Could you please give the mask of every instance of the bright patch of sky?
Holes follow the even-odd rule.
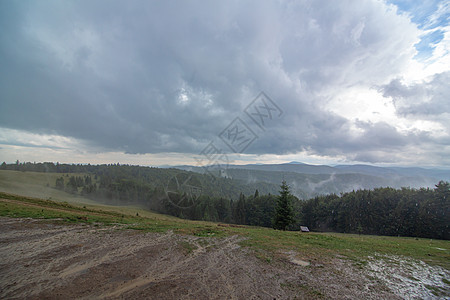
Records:
[[[416,25],[424,32],[419,43],[418,42],[415,46],[418,52],[416,56],[417,59],[423,61],[428,59],[433,56],[433,52],[437,44],[441,42],[444,38],[444,34],[448,29],[450,18],[450,1],[444,0],[418,0],[414,1],[406,0],[391,0],[387,3],[392,3],[398,7],[399,12],[407,14]]]

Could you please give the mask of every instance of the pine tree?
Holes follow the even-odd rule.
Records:
[[[56,184],[55,184],[57,189],[64,190],[64,178],[62,177],[56,179]]]
[[[236,224],[241,224],[245,225],[246,223],[246,201],[245,196],[244,196],[241,191],[239,198],[240,199],[236,202],[234,210],[234,217]]]
[[[283,179],[281,187],[280,194],[277,199],[277,203],[276,207],[275,216],[273,220],[273,228],[280,230],[286,230],[288,226],[294,222],[293,210],[291,202],[291,196],[290,192],[289,187]]]

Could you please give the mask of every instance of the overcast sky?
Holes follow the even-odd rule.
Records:
[[[75,163],[123,163],[147,165],[195,164],[197,158],[214,147],[228,154],[231,163],[269,163],[295,161],[317,164],[363,163],[381,165],[450,166],[450,1],[316,1],[6,1],[0,1],[0,161],[47,161]],[[235,129],[248,134],[231,141]],[[256,98],[262,90],[268,98]]]

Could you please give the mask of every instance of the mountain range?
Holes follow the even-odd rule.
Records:
[[[371,189],[379,187],[388,187],[399,188],[403,187],[418,188],[434,187],[440,180],[450,181],[450,170],[433,168],[407,167],[382,167],[358,164],[359,165],[338,165],[334,166],[322,165],[312,165],[296,162],[279,164],[263,164],[229,165],[228,168],[220,170],[211,166],[207,170],[213,170],[218,176],[231,178],[250,183],[264,182],[274,184],[278,184],[284,179],[290,186],[292,191],[297,197],[305,199],[319,195],[334,193],[341,193],[359,189]],[[201,167],[184,165],[185,166],[174,166],[179,169],[201,173],[205,173],[205,168]]]

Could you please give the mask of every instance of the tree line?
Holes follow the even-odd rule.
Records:
[[[433,188],[414,189],[410,188],[395,189],[391,188],[378,188],[370,190],[358,190],[347,193],[318,196],[307,200],[301,200],[290,194],[288,185],[281,188],[287,201],[280,210],[280,187],[276,186],[268,192],[266,183],[256,183],[252,185],[246,185],[235,180],[224,178],[214,178],[210,176],[174,169],[165,169],[123,165],[73,165],[46,163],[35,164],[25,163],[8,164],[2,163],[0,169],[43,172],[50,170],[58,170],[63,175],[55,180],[55,188],[82,195],[96,201],[116,205],[139,205],[158,212],[188,219],[232,223],[237,224],[272,227],[277,217],[285,211],[292,211],[292,218],[287,224],[279,223],[290,230],[298,230],[301,225],[308,226],[311,230],[350,233],[449,239],[450,213],[450,187],[448,182],[441,181]],[[202,188],[201,194],[187,203],[179,202],[192,195],[186,194],[186,190],[170,190],[176,193],[169,195],[167,190],[168,182],[180,175],[190,178]],[[69,173],[86,173],[82,176]]]
[[[343,194],[339,196],[334,194],[312,198],[302,203],[300,216],[301,220],[313,229],[323,231],[333,231],[347,233],[372,234],[379,235],[421,237],[443,239],[450,239],[450,187],[448,182],[441,181],[433,188],[422,188],[418,189],[406,188],[397,189],[389,188],[379,188],[371,190],[359,190]]]

